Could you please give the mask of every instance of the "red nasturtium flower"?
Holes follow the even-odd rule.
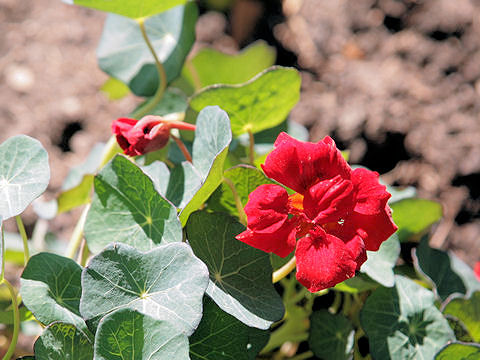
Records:
[[[112,131],[116,136],[117,141],[119,145],[124,151],[125,155],[133,156],[140,155],[163,148],[168,142],[170,135],[170,130],[173,128],[195,131],[195,125],[179,121],[174,121],[166,120],[159,116],[149,115],[139,120],[127,118],[120,118],[112,122]]]
[[[477,261],[474,267],[474,272],[478,280],[480,281],[480,260],[478,263]]]
[[[247,230],[237,236],[237,239],[258,249],[285,257],[295,249],[297,280],[312,292],[316,292],[325,289],[354,276],[356,271],[367,259],[366,250],[376,251],[382,243],[398,229],[393,222],[387,201],[391,196],[383,185],[379,184],[378,173],[361,168],[351,169],[329,136],[317,143],[303,142],[295,140],[285,133],[281,133],[274,144],[275,148],[267,157],[265,163],[262,167],[266,175],[296,192],[289,196],[285,188],[278,185],[262,185],[250,194],[245,210],[247,217]]]

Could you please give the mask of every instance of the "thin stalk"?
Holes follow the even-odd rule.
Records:
[[[1,282],[6,285],[10,293],[12,301],[13,312],[14,316],[14,326],[11,343],[10,344],[6,354],[4,355],[3,360],[9,360],[14,354],[18,338],[20,326],[20,315],[18,307],[17,296],[13,287],[8,280],[4,278]]]
[[[151,112],[162,98],[164,94],[166,88],[167,82],[167,78],[165,70],[156,53],[150,41],[146,32],[145,25],[145,18],[138,18],[136,20],[140,28],[144,40],[148,47],[154,59],[158,74],[159,78],[159,82],[158,87],[153,97],[142,107],[132,114],[132,117],[136,118],[140,118],[147,114]]]
[[[247,217],[242,204],[239,196],[234,184],[233,183],[230,179],[224,177],[223,180],[226,185],[231,189],[235,202],[236,207],[239,215],[239,221],[245,226],[247,226]]]
[[[249,161],[252,166],[254,165],[255,157],[255,153],[254,146],[255,144],[254,137],[253,133],[249,127],[248,131],[249,139]]]
[[[105,146],[100,164],[96,170],[100,169],[118,153],[121,152],[121,149],[117,142],[116,137],[115,135],[112,135]]]
[[[192,158],[188,150],[185,145],[180,138],[177,137],[172,134],[169,135],[173,138],[177,145],[180,149],[185,158],[188,162],[192,163]]]
[[[84,209],[75,227],[69,242],[69,246],[66,253],[66,257],[74,259],[83,238],[83,231],[88,211],[90,207],[90,204],[87,204]]]
[[[352,306],[352,298],[350,294],[344,293],[344,302],[342,311],[344,316],[348,317],[350,313]]]
[[[334,291],[334,296],[335,294],[334,300],[332,304],[329,309],[330,311],[331,312],[335,314],[338,312],[341,302],[341,293],[337,291]]]
[[[285,277],[296,268],[296,260],[295,256],[279,269],[275,271],[272,275],[272,283],[276,283],[277,282]]]
[[[85,238],[83,238],[80,248],[79,253],[78,260],[77,262],[83,267],[85,267],[89,254],[90,253]]]
[[[16,215],[15,218],[17,225],[19,231],[22,238],[24,251],[24,264],[26,267],[27,261],[28,263],[29,255],[28,240],[23,222],[20,215]]]

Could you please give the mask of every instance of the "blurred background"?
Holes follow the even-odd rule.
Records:
[[[296,67],[302,74],[301,100],[291,114],[291,119],[308,127],[312,142],[331,134],[341,149],[350,149],[350,163],[366,166],[381,173],[384,181],[392,185],[418,187],[418,196],[440,201],[444,208],[445,217],[434,230],[431,246],[453,250],[471,266],[480,259],[480,56],[480,1],[472,0],[204,0],[199,2],[201,16],[197,24],[197,40],[192,53],[205,45],[233,54],[259,38],[277,49],[277,64]],[[83,163],[94,144],[109,139],[111,120],[128,114],[141,101],[132,94],[113,102],[99,90],[108,78],[98,67],[95,53],[106,14],[97,11],[67,5],[58,0],[0,0],[0,142],[20,133],[27,134],[40,140],[49,153],[52,176],[46,199],[52,198],[58,193],[70,167]],[[80,213],[74,211],[60,216],[50,224],[50,230],[67,240]],[[25,214],[26,229],[31,232],[36,218],[32,210]]]

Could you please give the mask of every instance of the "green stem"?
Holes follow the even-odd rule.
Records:
[[[90,253],[85,238],[83,238],[80,249],[79,253],[79,257],[77,262],[83,267],[85,267],[88,257]]]
[[[297,258],[293,257],[288,262],[279,269],[275,271],[272,275],[272,283],[275,283],[287,276],[288,274],[296,268],[296,259]]]
[[[159,78],[159,82],[158,87],[154,95],[144,106],[140,107],[137,111],[132,114],[132,117],[136,118],[140,118],[147,114],[151,112],[162,98],[164,94],[166,88],[167,82],[167,78],[165,70],[156,53],[150,41],[146,32],[145,25],[145,18],[138,18],[136,20],[140,28],[143,38],[149,49],[155,61],[156,66],[158,73]]]
[[[174,140],[181,151],[185,158],[188,162],[192,163],[192,158],[188,150],[185,145],[180,138],[177,137],[172,134],[170,134],[170,137]]]
[[[338,291],[334,291],[334,296],[335,294],[334,300],[332,304],[329,309],[332,313],[336,314],[338,312],[341,302],[341,293]]]
[[[20,315],[18,307],[17,296],[13,287],[8,281],[8,280],[4,278],[1,283],[6,285],[10,293],[12,301],[13,312],[14,316],[14,328],[11,342],[8,349],[6,354],[4,355],[3,360],[9,360],[14,354],[18,338],[20,325]]]
[[[249,127],[248,131],[249,139],[249,161],[252,166],[254,166],[255,156],[254,144],[255,145],[254,137],[253,133]]]
[[[301,354],[299,354],[293,357],[289,358],[289,360],[301,360],[308,359],[314,356],[314,353],[312,351],[308,351]]]
[[[100,164],[97,169],[98,170],[100,169],[118,153],[122,151],[120,147],[117,142],[116,137],[115,135],[112,135],[105,146],[103,150],[102,158]]]
[[[352,297],[350,294],[344,293],[344,302],[342,311],[344,316],[349,317],[352,306]]]
[[[17,225],[19,231],[22,238],[24,250],[24,264],[26,267],[27,261],[28,263],[29,255],[28,240],[23,222],[20,215],[16,215],[15,218]]]
[[[88,211],[90,207],[90,204],[87,204],[84,209],[75,227],[69,242],[69,246],[66,253],[66,256],[72,259],[74,259],[79,247],[80,247],[83,237],[83,230],[85,223]]]
[[[4,277],[5,269],[5,246],[4,231],[3,224],[0,220],[1,243],[1,247],[0,249],[1,253],[1,258],[0,281],[3,281]]]
[[[239,221],[245,226],[247,226],[247,217],[242,204],[239,196],[234,184],[233,183],[230,179],[224,177],[223,180],[226,185],[231,189],[235,202],[236,207],[239,215]]]

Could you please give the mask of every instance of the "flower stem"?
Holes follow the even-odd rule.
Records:
[[[295,269],[296,265],[296,260],[295,256],[279,269],[275,271],[272,275],[272,283],[276,283],[277,282],[288,275],[289,273]]]
[[[247,217],[237,191],[236,190],[235,186],[231,180],[223,176],[223,180],[225,183],[231,190],[232,191],[239,217],[239,221],[245,226],[247,226]]]
[[[15,218],[17,225],[19,231],[22,238],[24,250],[24,264],[26,267],[27,261],[28,263],[29,255],[28,240],[23,222],[20,215],[16,215]]]
[[[180,138],[177,137],[172,134],[169,135],[173,138],[177,145],[180,149],[185,158],[188,162],[192,163],[192,158],[188,150],[185,145]]]
[[[157,90],[153,96],[144,106],[140,107],[137,111],[132,114],[132,117],[136,118],[140,118],[145,115],[152,111],[158,103],[162,98],[166,88],[167,82],[167,78],[165,70],[156,53],[150,41],[146,32],[145,26],[145,22],[146,18],[138,18],[136,20],[140,28],[143,38],[149,49],[155,61],[156,66],[159,78],[159,82]]]
[[[252,166],[254,165],[255,158],[255,154],[254,145],[255,145],[254,136],[252,131],[249,127],[248,131],[249,139],[249,161]]]
[[[12,300],[12,304],[14,319],[14,326],[11,343],[10,344],[6,354],[4,355],[3,360],[9,360],[14,354],[18,338],[20,325],[20,315],[18,307],[17,296],[13,287],[8,280],[4,278],[1,283],[6,285],[9,291]]]
[[[75,227],[69,242],[69,246],[66,253],[66,256],[72,259],[74,259],[79,247],[80,247],[83,237],[83,231],[88,211],[90,207],[90,204],[87,204],[84,209]]]

